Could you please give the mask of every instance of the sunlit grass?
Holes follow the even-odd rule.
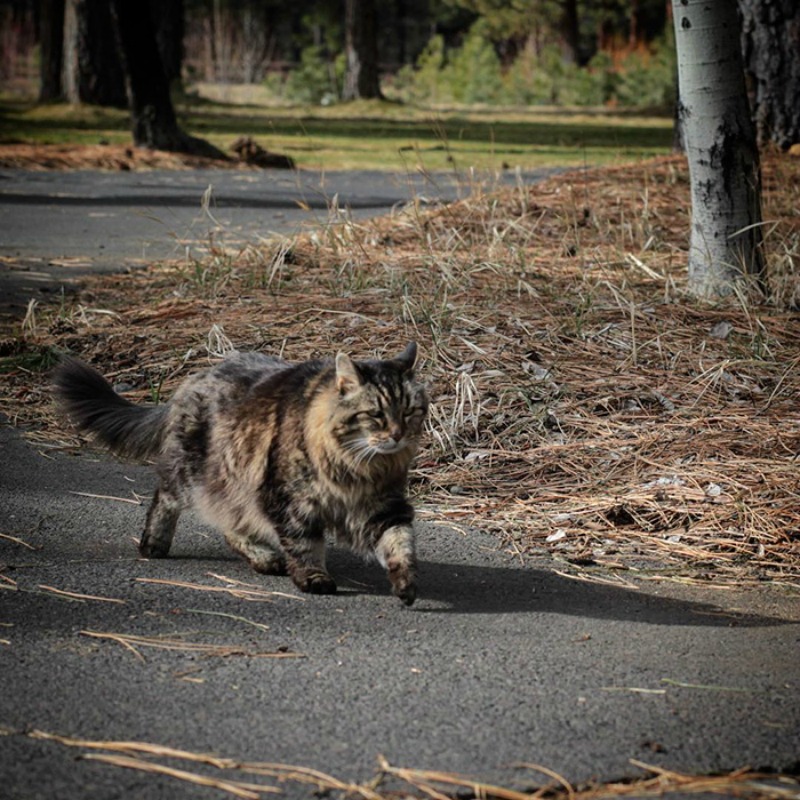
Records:
[[[564,109],[416,108],[389,102],[361,102],[328,107],[244,105],[189,98],[176,104],[181,124],[189,133],[205,138],[226,151],[238,136],[251,136],[267,149],[291,156],[300,168],[405,170],[412,166],[431,170],[468,169],[525,169],[551,165],[607,164],[643,159],[670,151],[672,119],[655,116],[634,116],[603,109]],[[0,143],[59,144],[125,144],[130,142],[127,111],[62,104],[43,105],[7,99],[0,101]]]

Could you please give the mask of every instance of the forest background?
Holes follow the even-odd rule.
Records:
[[[664,0],[521,0],[511,3],[496,0],[389,0],[381,3],[374,19],[374,34],[380,94],[388,99],[419,104],[584,105],[652,109],[670,113],[675,101],[675,58],[669,3]],[[172,79],[183,77],[186,85],[229,84],[261,85],[273,102],[331,104],[352,95],[346,84],[348,20],[369,21],[374,4],[356,0],[303,0],[290,4],[272,0],[173,0],[152,3],[163,61]],[[27,92],[38,85],[43,25],[66,6],[67,18],[94,13],[90,7],[101,5],[89,0],[4,0],[0,5],[0,78],[5,89]],[[109,68],[89,86],[62,85],[68,100],[126,106],[124,83],[120,70]],[[95,36],[94,46],[108,44]]]

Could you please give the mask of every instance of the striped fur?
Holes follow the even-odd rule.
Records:
[[[75,359],[64,360],[55,373],[54,388],[63,408],[77,425],[119,456],[155,462],[159,480],[139,547],[144,557],[167,557],[181,510],[193,505],[222,532],[230,545],[261,573],[288,573],[303,592],[334,593],[337,586],[325,568],[325,538],[327,534],[366,557],[375,557],[386,568],[394,593],[409,605],[416,597],[416,566],[412,508],[406,497],[407,473],[419,443],[428,403],[424,389],[413,376],[417,345],[411,343],[397,359],[355,362],[342,352],[334,359],[293,364],[257,353],[233,354],[217,366],[186,379],[166,406],[136,406],[118,395],[100,374]]]

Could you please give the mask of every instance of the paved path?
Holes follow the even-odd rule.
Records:
[[[800,603],[776,591],[738,592],[651,586],[638,590],[579,582],[556,575],[550,562],[524,566],[504,555],[488,535],[440,526],[428,513],[420,530],[421,598],[410,610],[390,595],[382,571],[337,551],[330,564],[342,591],[335,597],[300,597],[287,578],[255,576],[212,531],[191,519],[184,520],[169,560],[141,561],[134,546],[146,509],[128,501],[150,494],[153,482],[148,468],[117,465],[103,458],[36,451],[9,428],[0,428],[2,532],[22,541],[0,538],[0,576],[18,591],[0,591],[0,723],[0,769],[3,798],[191,798],[219,796],[177,780],[75,758],[88,751],[30,738],[32,729],[83,739],[141,741],[242,759],[311,766],[347,779],[369,780],[382,753],[393,765],[457,771],[518,786],[543,778],[511,767],[519,761],[543,764],[572,780],[637,774],[629,759],[687,771],[729,769],[747,765],[789,768],[800,752]],[[143,659],[113,640],[88,636],[89,631],[205,643],[249,653],[288,651],[305,656],[298,659],[167,651],[138,646]],[[214,574],[285,593],[265,603],[150,580],[217,586],[231,585]],[[68,600],[54,589],[123,601]],[[185,769],[210,772],[198,764],[167,762]],[[309,796],[300,786],[289,785],[290,796]]]
[[[539,179],[553,170],[470,178],[446,174],[428,176],[370,171],[329,173],[264,170],[221,170],[126,172],[36,172],[0,169],[0,313],[22,314],[30,297],[41,299],[64,288],[69,291],[88,272],[119,272],[159,260],[202,256],[212,243],[234,249],[258,242],[273,235],[290,235],[301,229],[327,221],[334,206],[356,218],[385,213],[416,198],[424,202],[448,201],[467,195],[473,187]]]
[[[335,597],[300,597],[287,578],[258,577],[228,551],[217,534],[190,518],[184,520],[170,560],[139,561],[135,544],[153,480],[148,468],[120,465],[98,454],[71,455],[28,443],[8,425],[0,427],[0,794],[14,800],[223,797],[223,793],[178,779],[82,758],[90,750],[35,738],[33,730],[90,740],[135,740],[240,759],[281,762],[318,768],[348,780],[368,780],[382,754],[394,765],[455,771],[522,787],[545,779],[512,766],[520,761],[541,764],[573,781],[638,775],[631,759],[690,773],[747,766],[789,769],[800,753],[800,598],[772,586],[750,591],[703,589],[640,581],[627,588],[562,578],[552,560],[523,565],[503,553],[490,535],[438,525],[434,508],[420,515],[421,599],[409,610],[390,595],[382,571],[337,551],[330,562],[342,591]],[[103,259],[91,219],[106,227],[134,201],[48,202],[52,207],[40,241],[19,257],[47,258],[54,217],[94,209],[78,231],[65,219],[63,253]],[[241,580],[281,594],[266,603],[179,585],[230,586]],[[210,653],[125,646],[107,634],[206,644]],[[158,760],[160,764],[222,778],[254,779],[183,760]],[[160,206],[162,214],[198,215],[196,193],[184,187],[186,205]],[[281,787],[291,797],[310,797],[310,789],[292,781]],[[246,225],[237,209],[224,207],[232,226]],[[43,178],[29,176],[44,195],[54,187]],[[265,658],[257,654],[282,652],[303,658]],[[39,215],[45,206],[31,202],[19,206]],[[63,591],[122,602],[65,597]],[[256,222],[273,212],[267,207],[254,211]],[[141,207],[156,203],[142,188]]]

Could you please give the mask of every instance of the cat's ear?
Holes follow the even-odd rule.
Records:
[[[341,352],[337,354],[335,362],[336,370],[336,383],[338,391],[342,396],[350,393],[357,389],[362,383],[361,377],[356,366],[350,357],[344,353]]]
[[[401,355],[400,355],[393,360],[399,367],[402,372],[408,372],[412,370],[416,360],[417,350],[417,346],[415,342],[411,340]]]

